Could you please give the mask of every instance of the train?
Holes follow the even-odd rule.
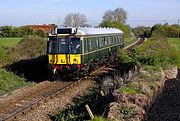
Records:
[[[106,58],[112,59],[112,55],[114,55],[119,49],[124,47],[124,35],[122,31],[118,29],[114,28],[85,28],[87,27],[81,28],[63,27],[61,28],[56,28],[52,30],[48,37],[47,47],[48,63],[48,68],[51,70],[53,79],[54,78],[61,78],[65,76],[70,75],[74,77],[82,77],[82,76],[90,74],[90,73],[97,65],[101,64],[105,61],[105,57]]]

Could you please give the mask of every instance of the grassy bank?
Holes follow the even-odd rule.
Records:
[[[178,58],[178,66],[180,69],[180,38],[168,38],[168,42],[173,46],[174,46],[177,52]]]
[[[20,43],[21,38],[0,38],[0,46],[9,47],[15,46],[19,41]]]
[[[30,82],[25,82],[27,81],[23,78],[21,78],[17,76],[11,72],[8,72],[2,69],[0,69],[0,96],[7,93],[19,88],[30,84]]]
[[[137,40],[138,39],[132,38],[125,38],[124,41],[124,46],[128,46],[127,45],[131,44]]]

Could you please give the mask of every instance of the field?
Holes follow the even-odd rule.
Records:
[[[9,62],[10,61],[8,55],[6,55],[5,50],[6,47],[12,47],[16,45],[21,39],[22,38],[0,38],[0,96],[7,93],[12,91],[21,87],[23,87],[30,84],[30,82],[28,82],[23,78],[17,76],[11,72],[6,71],[5,69],[1,69],[1,66],[3,66]]]
[[[169,43],[173,46],[174,46],[177,52],[179,58],[178,65],[179,69],[180,67],[180,38],[168,38]]]
[[[0,38],[0,46],[9,47],[15,46],[21,39],[22,38]]]

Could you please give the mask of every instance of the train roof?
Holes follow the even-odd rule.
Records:
[[[87,35],[100,34],[115,34],[122,33],[124,32],[120,30],[115,28],[77,28],[77,34]]]

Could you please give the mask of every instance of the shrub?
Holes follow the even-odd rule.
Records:
[[[178,59],[177,60],[177,55],[174,47],[171,46],[166,39],[167,38],[151,38],[141,46],[136,47],[132,52],[133,53],[128,53],[122,50],[120,50],[119,55],[119,60],[124,63],[128,65],[135,65],[139,64],[143,65],[156,66],[167,67],[170,65],[174,65],[176,64]]]
[[[165,38],[153,38],[148,41],[148,42],[141,46],[136,48],[133,54],[133,58],[134,56],[138,61],[139,62],[146,65],[157,66],[167,67],[168,66],[172,64],[176,64],[177,58],[177,56],[175,50],[168,42]]]
[[[33,58],[46,54],[46,50],[47,44],[45,43],[47,43],[45,39],[40,37],[28,36],[26,37],[25,37],[13,48],[9,48],[7,51],[7,53],[13,61],[18,61],[24,59],[29,59]]]

